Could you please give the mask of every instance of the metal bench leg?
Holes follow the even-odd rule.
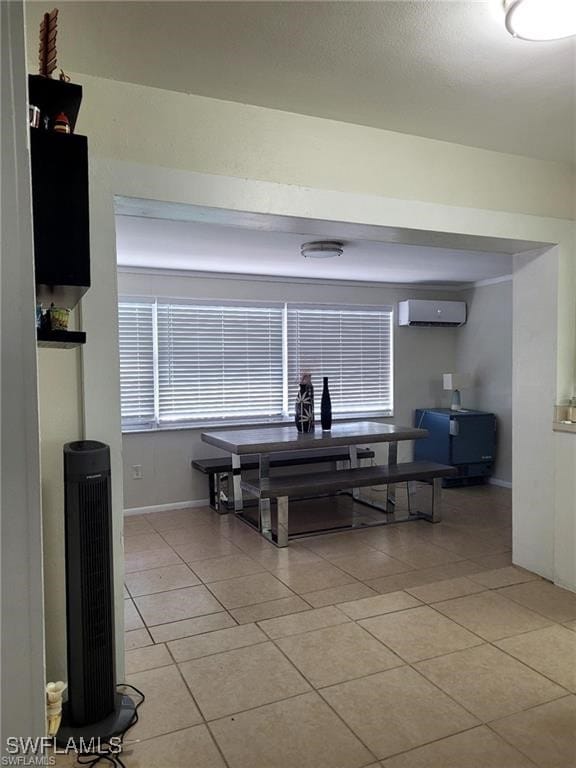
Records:
[[[240,456],[236,454],[232,454],[233,480],[234,504],[234,511],[239,512],[243,510],[243,498],[241,484],[241,460]]]
[[[259,525],[261,534],[265,536],[266,538],[271,539],[271,508],[270,499],[259,498]]]
[[[431,520],[432,523],[440,522],[442,518],[442,478],[434,478],[433,482],[432,491]]]
[[[388,483],[387,490],[387,496],[386,509],[387,515],[394,517],[396,506],[396,489],[394,483]],[[397,465],[397,442],[390,442],[388,445],[388,466],[389,468]]]
[[[289,500],[287,496],[277,498],[277,547],[287,547],[289,542],[289,513],[288,515]]]
[[[209,503],[210,507],[216,511],[218,511],[218,502],[219,482],[214,479],[218,476],[213,473],[209,473],[208,477],[209,483]]]

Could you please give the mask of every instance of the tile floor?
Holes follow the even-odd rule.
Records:
[[[444,522],[433,526],[424,522],[305,538],[279,551],[231,515],[221,517],[206,508],[126,517],[126,679],[147,693],[140,722],[128,733],[123,758],[128,768],[524,768],[576,768],[576,596],[512,565],[510,491],[489,486],[446,490]]]

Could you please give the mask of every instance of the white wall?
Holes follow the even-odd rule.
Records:
[[[395,287],[362,284],[276,281],[268,279],[244,279],[150,275],[119,272],[119,294],[220,299],[295,301],[358,304],[389,304],[395,307],[398,301],[408,298],[458,298],[458,294],[451,292],[413,290],[409,286]],[[220,451],[201,442],[200,434],[204,429],[189,429],[125,434],[123,438],[124,504],[126,509],[146,507],[193,500],[205,500],[208,496],[207,478],[190,468],[191,459],[218,455]],[[440,405],[443,394],[441,388],[441,373],[453,369],[458,329],[436,328],[400,328],[394,323],[394,387],[395,395],[394,416],[387,421],[412,425],[414,408]],[[132,478],[132,465],[142,465],[144,478],[136,480]],[[401,445],[401,455],[409,456],[412,447],[408,443]]]
[[[462,391],[463,407],[496,413],[498,423],[497,442],[497,455],[493,478],[505,482],[512,482],[512,328],[513,324],[512,283],[511,279],[505,282],[477,286],[463,294],[468,306],[468,322],[458,331],[456,362],[455,371],[472,375],[472,386]]]
[[[78,350],[38,349],[38,370],[41,461],[42,510],[43,526],[43,544],[46,555],[44,565],[45,597],[45,613],[49,620],[50,631],[46,632],[46,672],[49,680],[67,680],[65,570],[63,449],[65,443],[82,438],[80,388],[80,356]]]
[[[83,75],[73,75],[73,81],[84,85],[84,97],[77,130],[88,134],[92,153],[98,156],[190,171],[407,200],[423,200],[451,205],[571,218],[576,207],[574,169],[560,164],[325,119],[164,90]],[[37,56],[34,38],[33,58]]]
[[[0,264],[1,308],[1,502],[0,506],[1,542],[1,720],[0,753],[5,756],[6,736],[38,737],[45,734],[44,618],[42,572],[42,537],[38,432],[34,269],[28,140],[26,71],[24,56],[23,4],[16,1],[0,3],[1,141],[1,259]]]

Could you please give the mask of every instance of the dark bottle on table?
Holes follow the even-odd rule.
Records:
[[[328,386],[328,377],[323,377],[323,388],[321,400],[321,425],[323,431],[330,431],[332,424],[332,410],[330,394]]]

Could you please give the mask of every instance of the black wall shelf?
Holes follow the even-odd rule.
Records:
[[[86,342],[86,333],[82,331],[46,330],[37,329],[37,341],[39,347],[67,349],[78,347]]]

